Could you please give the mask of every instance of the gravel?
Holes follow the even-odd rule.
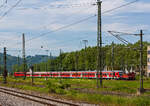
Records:
[[[45,106],[45,105],[38,103],[25,99],[13,96],[8,94],[2,93],[0,91],[0,106],[2,105],[3,106]],[[36,92],[30,92],[16,89],[14,88],[8,88],[10,89],[18,91],[25,92],[30,94],[34,94],[35,93],[35,95],[40,95],[40,96],[52,98],[53,97],[48,95],[42,95]],[[77,102],[79,103],[75,102],[80,106],[99,106],[97,105],[92,104]],[[61,99],[54,97],[53,98],[56,99],[64,101],[67,101],[73,103],[75,103],[73,101],[69,100],[70,101]],[[63,106],[68,106],[66,105],[60,105]],[[61,104],[57,105],[57,106],[61,106],[59,105]]]
[[[44,105],[31,101],[17,97],[12,96],[7,94],[1,93],[0,94],[0,105],[5,106],[44,106]]]

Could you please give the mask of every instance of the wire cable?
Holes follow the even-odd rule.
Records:
[[[77,11],[74,14],[70,16],[70,15],[68,15],[66,16],[65,20],[67,20],[68,21],[69,19],[71,19],[71,18],[75,18],[75,20],[77,15],[76,14],[84,10],[83,10],[80,9]],[[48,25],[50,25],[53,26],[53,24],[55,24],[57,22],[58,23],[61,22],[62,20],[54,21],[54,22],[49,23],[49,24],[45,25],[43,27],[47,28]],[[89,8],[85,8],[86,9],[86,12],[90,10],[93,9],[93,6]],[[46,42],[43,42],[43,43],[46,43]],[[85,10],[84,11],[85,11]]]
[[[6,3],[4,2],[1,6],[0,4],[0,9],[3,8]]]
[[[55,30],[43,33],[38,36],[32,38],[28,40],[26,40],[26,43],[28,43],[28,42],[36,39],[47,35],[51,33],[52,33],[62,30],[66,28],[71,27],[78,24],[88,20],[97,16],[97,14],[90,16],[86,18],[80,20],[72,23],[59,28],[58,28]],[[117,7],[109,10],[104,11],[102,14],[107,14],[105,13],[111,12],[115,10],[126,6],[136,2],[140,0],[136,0],[131,2],[130,2]],[[17,44],[21,44],[21,42],[17,42],[19,43],[15,43]]]
[[[70,27],[85,21],[90,19],[96,16],[96,14],[92,16],[90,16],[81,20],[75,22],[67,25],[59,28],[55,30],[47,32],[35,37],[28,40],[26,42],[36,39],[42,36],[44,36],[50,33],[56,32],[63,29]]]
[[[75,25],[88,20],[92,18],[97,16],[97,14],[96,14],[92,16],[90,16],[81,20],[75,22],[67,25],[59,28],[55,30],[47,32],[35,37],[28,40],[26,42],[36,39],[42,36],[44,36],[50,33],[51,33],[64,29]],[[135,1],[128,3],[125,4],[115,8],[105,11],[101,14],[103,14],[114,11],[114,10],[124,7],[133,3],[137,2],[139,0],[135,0]]]
[[[10,12],[23,0],[20,0],[18,1],[11,7],[0,17],[0,21],[1,20]]]
[[[111,12],[120,8],[127,6],[136,2],[140,0],[136,0],[131,2],[130,2],[117,7],[110,10],[107,10],[102,14],[106,13]]]

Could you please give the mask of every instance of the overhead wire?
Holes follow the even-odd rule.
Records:
[[[108,10],[107,9],[104,13],[112,12],[113,11],[123,7],[127,6],[136,2],[140,0],[134,0],[134,1],[124,4],[115,8]]]
[[[27,42],[38,38],[42,36],[44,36],[51,33],[64,29],[75,25],[88,20],[92,18],[97,16],[97,14],[90,16],[86,18],[80,20],[72,23],[59,28],[55,30],[51,31],[41,34],[40,35],[30,39],[25,42]],[[136,2],[139,0],[136,0],[125,4],[112,9],[104,11],[102,14],[104,14],[115,10],[126,6]]]
[[[77,10],[74,14],[74,15],[68,16],[64,19],[68,20],[68,17],[70,19],[71,18],[75,16],[77,16],[75,14],[82,11],[80,8],[78,12]],[[47,25],[48,27],[48,25],[52,25],[57,22],[57,23],[62,21],[57,20],[59,21],[52,22]],[[21,44],[23,42],[17,42],[19,43],[15,43],[14,45]],[[91,8],[87,8],[86,11],[88,11],[88,10],[93,8],[92,6]],[[48,33],[43,33],[39,35],[47,34]],[[32,39],[28,39],[31,40],[35,38],[30,38]],[[45,25],[42,27],[47,27]],[[42,28],[41,26],[40,30]],[[45,41],[44,43],[46,43]],[[11,45],[13,45],[12,43]],[[20,37],[21,37],[21,36],[20,35]],[[28,40],[27,39],[27,41],[28,41]]]
[[[101,14],[105,14],[105,13],[113,11],[119,8],[121,8],[125,6],[129,5],[138,1],[140,0],[136,0],[131,2],[120,6],[110,10],[105,11]],[[74,39],[72,40],[67,40],[67,42],[72,41],[74,41]],[[123,33],[126,34],[130,34],[132,33]],[[84,38],[89,37],[87,36],[85,37],[81,37]],[[117,32],[120,33],[122,32]],[[136,35],[135,33],[134,35]],[[132,35],[133,35],[134,34],[132,34]]]
[[[0,20],[1,20],[10,12],[23,0],[19,0],[13,5],[5,12],[0,16]],[[6,4],[8,3],[7,2],[3,3],[0,7],[1,10],[2,6],[3,8],[5,4]]]
[[[106,14],[104,13],[110,12],[122,7],[129,5],[138,1],[139,0],[135,0],[135,1],[125,4],[121,6],[115,8],[111,10],[104,11],[102,14]],[[72,39],[74,40],[67,40],[67,42],[73,41],[78,39]],[[85,37],[80,37],[79,39],[89,37],[87,36]],[[136,34],[134,34],[134,35],[138,35]],[[60,43],[62,43],[61,41]],[[129,33],[128,32],[128,34],[129,34]],[[119,38],[118,37],[118,39],[119,39]],[[121,38],[121,40],[122,40],[122,39]],[[66,42],[66,41],[65,40],[65,42]],[[132,34],[132,35],[133,35],[133,34]]]
[[[70,16],[71,15],[66,16],[65,20],[72,19],[73,17],[76,18],[75,15],[76,17],[76,13],[83,11],[86,11],[84,10],[79,9],[79,10],[74,13]],[[59,23],[57,22],[61,22],[63,20],[60,20],[56,21],[55,22],[55,23],[54,22],[47,24],[50,25],[48,24],[52,25],[55,24],[56,22]],[[85,8],[86,10],[87,13],[90,9],[93,9],[93,7],[89,8]],[[45,43],[47,42],[42,41]],[[44,27],[46,27],[45,25]],[[47,43],[47,45],[48,45],[48,44]]]
[[[72,23],[59,28],[58,28],[55,30],[43,33],[38,36],[32,38],[28,40],[25,41],[28,42],[43,36],[46,36],[48,34],[53,33],[66,28],[76,25],[80,23],[88,20],[92,18],[97,16],[97,14],[95,14],[93,15],[88,17],[80,20]],[[104,11],[102,14],[104,14],[110,12],[111,12],[118,9],[126,6],[136,2],[140,0],[136,0],[131,2],[130,2],[122,5],[109,10]],[[16,43],[19,44],[21,43]],[[22,0],[20,0],[20,1],[21,1]]]
[[[23,0],[18,0],[15,4],[8,9],[5,13],[1,15],[0,20],[1,20],[10,12]]]
[[[80,23],[90,19],[96,16],[96,14],[92,16],[90,16],[88,17],[83,19],[70,24],[64,26],[56,29],[56,30],[51,31],[44,33],[43,33],[38,36],[32,38],[26,41],[27,42],[31,41],[32,40],[36,39],[42,36],[44,36],[50,33],[56,32],[63,29],[67,28]]]
[[[112,31],[111,32],[121,35],[135,35],[136,36],[140,34],[138,34],[128,33],[124,32]]]
[[[0,4],[0,9],[4,7],[6,3],[5,1],[1,6]]]
[[[85,6],[83,7],[88,6],[95,6],[93,4],[97,3],[92,1],[91,2],[87,2],[77,3],[70,3],[72,2],[65,4],[67,3],[60,3],[54,2],[53,4],[53,2],[45,6],[46,7],[41,6],[35,7],[36,6],[28,7],[19,7],[15,9],[19,10],[23,10],[32,9],[37,9],[35,10],[40,9],[48,9],[46,8],[50,9],[48,8],[52,9],[55,8],[53,9],[58,8],[72,8],[77,7],[81,7]],[[73,0],[73,2],[74,2],[74,1]]]

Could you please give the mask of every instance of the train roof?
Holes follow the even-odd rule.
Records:
[[[66,73],[70,72],[68,73],[73,72],[73,73],[76,72],[98,72],[95,70],[93,71],[56,71],[44,72],[33,72],[36,73],[42,73],[40,74],[45,73],[51,73],[49,72],[54,73],[61,72],[62,73]],[[123,72],[123,70],[113,70],[115,71],[110,70],[106,71],[107,70],[102,70],[102,72]],[[22,72],[15,72],[18,73],[24,73]],[[31,72],[26,72],[29,73],[33,73]]]

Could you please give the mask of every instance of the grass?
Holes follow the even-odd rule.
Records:
[[[26,80],[22,80],[22,78],[16,78],[10,77],[7,79],[8,83],[8,84],[3,85],[5,84],[0,83],[0,85],[5,86],[17,88],[25,90],[36,91],[42,93],[48,93],[54,95],[56,95],[62,98],[71,99],[77,101],[84,101],[90,103],[102,104],[109,105],[122,105],[127,106],[125,105],[140,106],[146,106],[150,105],[150,92],[146,92],[141,96],[130,96],[130,94],[136,94],[139,87],[139,81],[137,80],[132,81],[116,80],[103,80],[103,88],[96,88],[96,80],[92,79],[55,79],[49,78],[47,81],[43,78],[38,78],[34,79],[34,86],[32,86],[31,82],[31,78],[27,78]],[[145,79],[144,82],[144,88],[148,89],[149,87],[150,89],[150,79]],[[102,94],[106,92],[110,92],[123,94],[121,96],[109,94],[105,95]],[[2,81],[2,78],[0,78],[0,81]]]
[[[80,93],[81,94],[76,94],[75,98],[76,97],[79,101],[80,100],[90,101],[90,103],[95,103],[99,104],[100,102],[100,104],[115,105],[119,105],[126,106],[130,105],[134,106],[138,105],[139,106],[146,106],[150,105],[150,101],[149,100],[150,98],[142,97],[136,97],[131,99],[131,98],[120,97],[116,96],[107,95],[107,96],[95,94],[95,95],[86,94]]]

